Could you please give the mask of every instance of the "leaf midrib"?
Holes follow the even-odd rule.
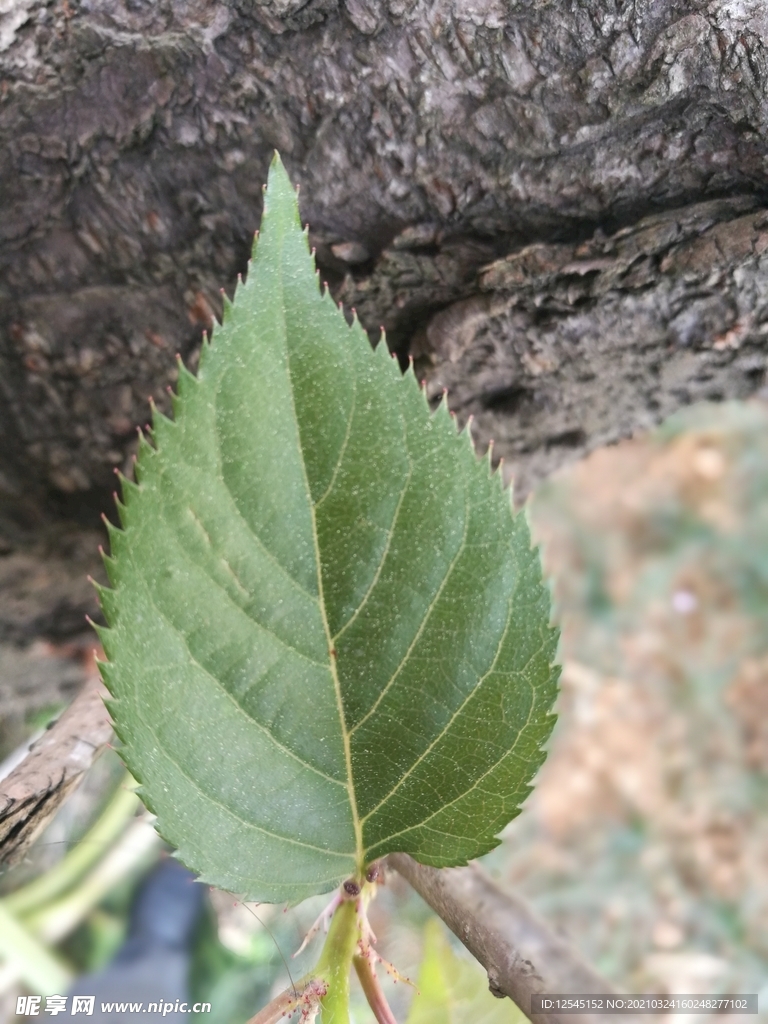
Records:
[[[344,749],[348,792],[355,839],[355,856],[357,871],[362,872],[364,865],[364,850],[361,823],[353,777],[350,736],[346,723],[340,681],[338,675],[331,631],[328,622],[324,597],[322,566],[315,507],[312,497],[307,470],[302,437],[296,408],[287,327],[287,311],[282,270],[284,251],[284,234],[279,242],[281,272],[277,275],[279,284],[279,298],[282,314],[281,323],[288,378],[291,409],[297,437],[301,469],[309,508],[317,576],[319,609],[326,639],[330,671],[333,683]]]

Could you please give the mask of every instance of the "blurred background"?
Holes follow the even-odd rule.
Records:
[[[625,991],[684,993],[761,992],[761,1007],[768,1006],[768,445],[768,402],[695,406],[650,435],[605,449],[551,478],[528,502],[529,517],[553,588],[564,665],[558,722],[535,791],[485,864],[498,881],[531,901],[549,923],[565,931],[596,969]],[[77,976],[104,968],[123,943],[135,888],[164,851],[114,752],[107,750],[22,863],[0,875],[0,1024],[15,1019],[16,996],[65,990]],[[270,997],[311,966],[320,940],[297,960],[290,959],[326,898],[291,909],[244,905],[235,893],[209,892],[191,946],[193,998],[211,1002],[206,1024],[243,1024]],[[408,986],[386,982],[398,1019],[411,1024],[511,1024],[522,1019],[509,1002],[488,996],[484,975],[399,878],[391,878],[371,910],[381,953],[419,984],[419,1000]],[[0,761],[60,712],[46,701],[48,677],[70,673],[73,689],[92,666],[83,653],[39,645],[32,650],[0,652]],[[12,693],[37,685],[41,696],[34,714],[18,718]],[[356,993],[355,1022],[365,1024],[373,1018]]]

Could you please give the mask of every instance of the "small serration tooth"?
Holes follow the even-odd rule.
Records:
[[[151,444],[147,435],[150,433],[148,426],[143,429],[139,429],[139,458],[147,458],[152,455],[155,451]]]
[[[112,630],[108,627],[97,624],[92,620],[88,618],[89,625],[94,629],[108,658],[111,660],[111,656],[108,651],[110,644],[110,637]]]
[[[100,675],[103,681],[110,693],[112,693],[112,688],[114,685],[114,678],[113,667],[110,663],[102,661],[98,663]],[[114,698],[105,701],[106,708],[114,720],[116,716],[112,708],[118,703]]]
[[[157,423],[161,422],[165,424],[171,424],[173,421],[153,403],[152,414],[153,412],[153,427],[156,427]]]
[[[108,622],[114,623],[117,617],[118,609],[116,592],[110,588],[104,587],[94,583],[103,613]]]
[[[182,387],[185,388],[190,386],[196,382],[196,376],[188,369],[181,359],[178,365],[178,375],[179,393],[181,394]]]
[[[123,474],[119,469],[117,473],[121,486],[123,499],[126,504],[132,498],[139,492],[139,486],[132,480]]]
[[[107,576],[111,585],[116,587],[117,583],[117,563],[115,559],[105,554],[102,557],[102,558]]]
[[[119,527],[111,522],[105,515],[101,517],[106,528],[111,550],[115,550],[113,546],[125,533]]]

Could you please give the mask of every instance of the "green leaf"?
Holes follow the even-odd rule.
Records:
[[[556,632],[549,627],[549,598],[523,515],[514,515],[498,475],[475,457],[467,431],[460,436],[444,404],[433,415],[411,372],[403,376],[382,342],[374,351],[357,322],[350,329],[328,293],[321,293],[289,179],[277,158],[271,168],[262,226],[248,275],[202,353],[197,379],[181,367],[173,421],[155,413],[151,444],[141,443],[136,484],[123,482],[122,530],[111,529],[110,589],[100,593],[106,618],[104,679],[115,699],[110,706],[129,766],[163,834],[206,881],[262,901],[293,901],[330,889],[388,851],[406,851],[427,865],[454,865],[489,851],[526,796],[554,718]]]
[[[418,991],[412,1002],[407,1024],[527,1024],[528,1018],[508,999],[498,999],[489,992],[487,977],[477,964],[460,958],[453,952],[440,924],[435,919],[425,926],[425,947],[417,987]]]

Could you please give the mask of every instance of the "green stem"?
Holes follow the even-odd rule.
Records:
[[[376,893],[375,884],[371,882],[349,880],[327,908],[333,913],[328,934],[316,967],[298,983],[296,990],[284,991],[247,1024],[276,1024],[280,1018],[289,1015],[296,1009],[302,1009],[301,1020],[314,1021],[318,1008],[322,1014],[322,1024],[350,1024],[349,1006],[351,969],[354,964],[363,984],[363,989],[380,1024],[396,1024],[374,973],[371,961],[373,954],[370,948],[371,933],[367,918],[367,905]]]
[[[353,959],[360,935],[356,900],[344,900],[334,913],[327,938],[319,961],[312,973],[314,977],[323,979],[328,987],[327,994],[321,999],[322,1013],[322,1024],[350,1024],[349,1011],[350,976]]]
[[[71,975],[62,962],[41,943],[0,903],[0,955],[29,989],[34,993],[44,996],[65,993],[71,981]]]
[[[160,838],[146,821],[136,820],[78,886],[64,895],[61,899],[53,901],[37,911],[26,916],[24,922],[29,930],[43,940],[53,944],[71,932],[112,889],[118,883],[155,858]]]

